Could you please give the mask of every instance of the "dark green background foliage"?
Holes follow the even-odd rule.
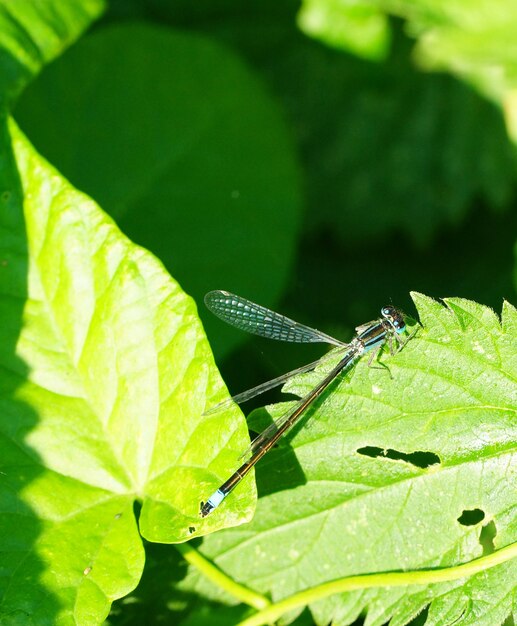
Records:
[[[386,59],[376,64],[324,46],[302,34],[295,25],[297,3],[209,3],[204,7],[156,1],[149,3],[114,3],[104,20],[29,86],[15,109],[18,121],[39,150],[79,188],[94,196],[132,239],[156,253],[188,293],[199,301],[209,288],[230,289],[345,337],[357,322],[373,317],[382,302],[392,301],[412,312],[407,293],[414,287],[436,297],[458,293],[499,308],[503,297],[513,299],[512,248],[515,237],[515,155],[506,135],[500,111],[470,87],[446,74],[421,72],[411,58],[412,43],[400,22],[391,23],[393,42]],[[214,321],[200,308],[216,351],[222,356],[243,339]],[[233,353],[235,375],[251,367],[249,353]],[[235,379],[237,389],[248,381]]]
[[[244,336],[224,326],[203,309],[203,293],[212,289],[229,289],[346,341],[356,325],[376,317],[382,304],[393,302],[411,316],[417,316],[409,291],[415,290],[435,298],[469,298],[501,311],[503,299],[514,302],[517,283],[514,254],[517,232],[517,153],[509,137],[496,88],[490,89],[484,71],[484,48],[440,29],[442,14],[404,11],[405,3],[373,2],[366,12],[339,13],[344,9],[331,1],[306,1],[303,14],[298,2],[113,0],[102,14],[103,2],[93,0],[52,11],[52,1],[41,3],[41,13],[10,11],[8,2],[0,2],[0,68],[3,103],[11,107],[16,122],[34,146],[73,186],[93,198],[129,239],[154,253],[187,294],[193,295],[226,384],[235,393],[318,357],[322,351],[311,346],[284,346]],[[256,559],[262,572],[253,572],[255,556],[260,554],[263,538],[272,535],[271,558],[285,541],[277,513],[307,502],[304,491],[282,503],[282,489],[317,481],[339,463],[345,448],[339,443],[324,449],[320,460],[317,443],[309,447],[320,427],[327,438],[336,426],[325,411],[298,457],[286,449],[274,450],[269,461],[258,471],[259,496],[278,492],[280,504],[263,504],[251,526],[204,540],[204,555],[225,564],[225,556],[238,546],[240,557],[227,563],[227,572],[250,587],[277,598],[300,590],[294,573],[292,579]],[[146,544],[144,574],[136,591],[114,604],[108,624],[236,624],[248,615],[245,607],[188,568],[179,554],[168,545]],[[497,320],[485,309],[471,309],[456,300],[448,304],[457,317],[453,323],[440,308],[421,298],[422,310],[427,306],[429,337],[425,356],[438,372],[444,356],[432,347],[454,338],[454,349],[468,355],[451,377],[459,387],[486,375],[487,405],[494,406],[505,396],[498,369],[474,362],[478,352],[511,360]],[[351,595],[290,616],[292,624],[350,623],[350,614],[359,620],[363,606],[377,607],[377,624],[390,617],[388,605],[411,620],[433,597],[415,599],[405,609],[401,598]],[[141,501],[151,493],[157,503],[170,497],[185,517],[174,533],[167,528],[171,511],[142,508],[143,535],[156,541],[180,541],[186,519],[180,460],[166,481],[175,492],[165,496],[160,481],[136,494]],[[107,521],[125,510],[125,543],[118,534],[105,550],[123,554],[118,564],[128,575],[113,586],[112,599],[130,591],[143,560],[131,511],[133,497],[110,502],[103,511]],[[397,404],[415,418],[414,434],[426,408],[416,408],[429,376],[417,371],[414,345],[402,352],[397,366],[419,386],[408,391],[391,385]],[[435,519],[441,564],[451,566],[480,547],[476,537],[452,539]],[[436,434],[439,462],[460,463],[476,442],[461,437],[475,427],[465,417],[448,436],[466,447],[448,445]],[[379,525],[397,501],[396,481],[420,475],[421,466],[394,470],[383,507],[376,503]],[[361,415],[369,390],[358,378],[336,398]],[[403,434],[383,429],[391,415],[381,407],[364,419],[384,443]],[[26,148],[18,148],[28,173],[38,172],[39,197],[46,175]],[[323,555],[338,549],[309,526],[305,535]],[[353,447],[370,450],[359,429],[338,426]],[[382,571],[394,556],[380,550],[362,571]],[[446,412],[453,382],[441,383],[438,403]],[[2,160],[1,176],[12,181],[17,175],[11,157]],[[173,288],[166,296],[181,301],[182,315],[195,319],[195,312]],[[122,280],[119,295],[137,303],[146,289],[128,293]],[[8,284],[20,301],[28,288],[23,279]],[[139,252],[123,252],[121,259],[141,270]],[[511,444],[485,425],[496,450]],[[0,619],[1,626],[23,624],[24,612]],[[311,22],[311,11],[326,7],[328,22]],[[462,336],[450,329],[472,329],[472,345],[462,346]],[[510,86],[517,58],[502,59]],[[108,613],[109,593],[92,610],[94,616]],[[146,260],[144,274],[150,281],[162,270]],[[10,303],[5,310],[21,325],[22,309]],[[304,574],[306,585],[319,583],[317,567]],[[17,382],[4,382],[4,393],[16,396]],[[241,496],[239,513],[250,512],[249,496]],[[233,443],[237,450],[246,434],[242,423]],[[78,419],[82,410],[74,405],[62,410]],[[432,23],[435,48],[423,36]],[[21,431],[28,433],[37,416],[28,417]],[[55,194],[73,193],[53,180]],[[408,570],[431,561],[407,560]],[[360,29],[376,22],[365,41]],[[336,566],[335,577],[356,573]],[[314,381],[301,382],[295,391],[306,391]],[[9,154],[7,129],[2,137],[4,151]],[[352,485],[355,468],[344,464]],[[208,385],[215,395],[221,385],[213,380]],[[75,425],[63,437],[74,441]],[[413,623],[425,623],[427,608]],[[501,419],[508,427],[512,419],[508,412]],[[503,331],[515,333],[515,320]],[[148,383],[141,382],[142,403]],[[331,488],[320,496],[332,500]],[[420,450],[417,438],[408,448]]]

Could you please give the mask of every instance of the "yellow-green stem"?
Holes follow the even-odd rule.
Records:
[[[358,575],[329,582],[293,595],[283,600],[269,606],[241,622],[238,626],[260,626],[274,622],[287,612],[307,605],[313,602],[334,594],[373,587],[392,587],[418,584],[423,585],[454,580],[470,576],[517,557],[517,542],[486,556],[461,565],[439,569],[418,570],[414,571]]]
[[[270,601],[265,597],[242,585],[236,582],[203,556],[194,548],[189,543],[183,543],[175,546],[182,555],[185,560],[195,567],[209,579],[217,585],[244,603],[258,610],[263,609],[270,605]]]

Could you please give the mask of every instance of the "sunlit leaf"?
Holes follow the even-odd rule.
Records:
[[[2,138],[3,165],[0,205],[1,372],[0,417],[0,484],[2,575],[0,579],[1,615],[4,623],[65,624],[97,624],[107,614],[111,602],[136,586],[143,568],[143,551],[132,506],[137,499],[142,501],[141,527],[147,538],[178,542],[204,532],[198,514],[200,502],[227,454],[234,454],[247,445],[247,429],[235,410],[212,418],[201,415],[223,389],[193,303],[150,254],[129,241],[89,198],[78,192],[35,152],[13,124],[9,133],[5,125]],[[253,491],[248,484],[225,521],[214,518],[206,525],[212,528],[241,521],[251,514]]]

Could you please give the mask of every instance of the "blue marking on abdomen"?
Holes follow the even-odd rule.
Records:
[[[211,505],[212,509],[214,509],[219,506],[221,502],[222,502],[226,495],[224,492],[219,489],[217,489],[217,491],[212,494],[208,500],[207,503]]]
[[[377,336],[369,341],[365,341],[364,344],[364,351],[366,352],[378,346],[379,345],[384,343],[385,339],[385,335],[384,334],[381,336]]]

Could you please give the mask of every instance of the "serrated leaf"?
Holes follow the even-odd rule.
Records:
[[[305,167],[310,210],[307,217],[307,231],[312,232],[323,226],[329,228],[345,242],[357,246],[359,241],[377,238],[395,230],[405,232],[420,245],[429,242],[442,225],[461,223],[476,198],[480,198],[496,211],[507,207],[511,197],[516,165],[512,146],[508,140],[500,112],[468,88],[449,77],[417,72],[411,64],[405,42],[401,42],[385,64],[369,65],[297,39],[271,67],[266,66],[267,76],[281,95],[300,132],[299,138]]]
[[[128,236],[155,253],[198,303],[210,289],[222,286],[272,304],[284,288],[292,262],[301,208],[298,174],[294,150],[279,108],[238,56],[210,38],[147,24],[124,24],[101,29],[81,41],[34,82],[19,102],[15,115],[33,142],[73,183],[99,201]],[[214,349],[222,355],[243,340],[243,335],[222,329],[207,313],[207,329],[212,329]]]
[[[257,470],[260,497],[253,523],[205,538],[201,551],[234,579],[278,600],[321,583],[357,574],[446,567],[464,563],[517,540],[515,480],[517,476],[517,365],[515,307],[505,302],[501,322],[490,308],[458,298],[446,299],[446,306],[415,292],[414,299],[423,326],[398,355],[382,355],[392,374],[366,367],[365,359],[311,410],[305,428],[297,429]],[[372,589],[321,600],[310,607],[317,624],[350,624],[362,609],[367,611],[367,626],[379,626],[391,618],[400,626],[429,606],[430,624],[497,624],[510,613],[517,596],[517,563],[510,561],[465,579],[425,586],[415,585],[394,589]],[[289,391],[304,394],[322,377],[322,372],[303,375],[289,385]],[[495,530],[491,545],[479,537],[489,525]],[[286,409],[283,405],[272,408],[273,416]]]
[[[458,224],[464,219],[475,197],[482,196],[489,206],[498,211],[508,204],[511,194],[509,183],[515,176],[515,158],[505,134],[503,120],[495,110],[469,90],[445,76],[425,75],[409,71],[402,72],[400,59],[393,57],[385,67],[366,70],[356,77],[352,66],[346,79],[346,68],[337,80],[332,76],[332,85],[321,86],[323,92],[331,91],[333,103],[326,102],[324,107],[341,110],[339,121],[329,115],[311,119],[315,133],[305,132],[305,157],[312,173],[309,189],[312,206],[317,207],[308,217],[313,228],[322,224],[329,226],[345,241],[356,244],[358,239],[370,239],[398,229],[406,232],[420,245],[428,243],[442,224]],[[326,76],[319,70],[312,82],[326,83]],[[382,154],[378,163],[372,163],[372,154]],[[439,136],[440,148],[435,151],[432,146]],[[304,102],[308,96],[300,94],[298,99]],[[350,94],[350,84],[359,83]],[[499,138],[497,146],[493,141],[496,134]],[[429,150],[422,151],[422,145],[430,146]],[[329,137],[327,141],[321,142],[321,136]]]
[[[9,132],[3,118],[0,211],[0,318],[0,364],[0,486],[2,574],[0,581],[0,622],[7,624],[98,624],[108,612],[111,602],[136,586],[143,568],[143,550],[133,511],[134,499],[142,500],[141,528],[150,540],[182,541],[223,523],[218,518],[203,527],[198,516],[199,501],[205,494],[203,489],[221,464],[220,441],[224,439],[226,454],[234,454],[249,442],[246,426],[233,410],[216,420],[202,416],[206,404],[212,405],[223,389],[193,303],[150,254],[129,241],[89,198],[78,192],[39,156],[12,123]],[[242,494],[227,523],[237,523],[251,514],[253,490]],[[212,451],[198,444],[213,441]]]
[[[14,2],[10,0],[0,0],[0,93],[8,99],[12,99],[20,92],[27,82],[41,70],[43,66],[57,56],[67,47],[76,40],[79,36],[102,11],[105,6],[105,0],[76,0],[72,2],[63,2],[59,0],[38,0],[38,2]]]

